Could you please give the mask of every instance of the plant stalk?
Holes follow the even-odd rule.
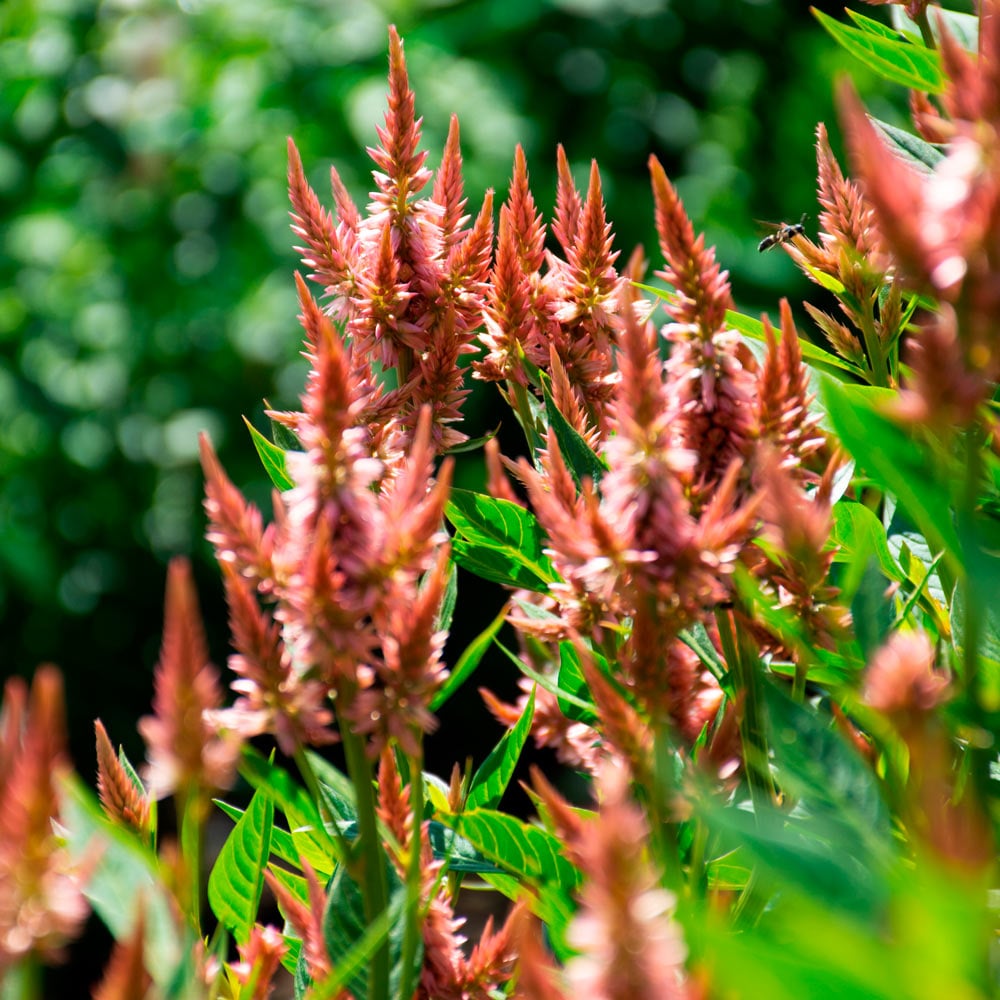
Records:
[[[366,920],[369,925],[387,909],[388,893],[385,860],[377,828],[376,806],[374,793],[372,764],[366,753],[363,737],[352,731],[350,725],[342,725],[340,729],[348,771],[355,790],[359,835],[353,847],[352,858],[360,872],[359,882],[363,892]],[[386,937],[374,953],[369,971],[368,988],[368,1000],[389,1000],[389,943]]]

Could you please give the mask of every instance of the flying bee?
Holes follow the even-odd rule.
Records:
[[[804,222],[807,216],[804,212],[798,224],[789,224],[783,223],[777,226],[775,231],[762,239],[758,246],[758,252],[762,253],[772,248],[789,242],[796,236],[804,235]]]

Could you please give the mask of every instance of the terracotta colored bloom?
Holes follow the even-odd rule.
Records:
[[[80,934],[89,909],[67,851],[60,845],[52,824],[59,816],[58,787],[70,768],[65,752],[65,725],[62,679],[55,667],[38,668],[29,695],[23,681],[15,677],[6,682],[0,720],[0,980],[9,967],[32,954],[49,963],[62,960],[64,945]]]
[[[923,632],[896,632],[876,654],[868,668],[865,679],[864,698],[867,704],[888,715],[916,713],[926,714],[946,700],[949,694],[949,681],[946,675],[936,670],[934,666],[936,657],[934,646]]]
[[[145,790],[138,787],[115,753],[103,725],[100,720],[95,720],[98,769],[98,790],[101,802],[107,815],[124,823],[138,832],[145,840],[150,838],[150,804],[149,797]]]
[[[252,986],[252,991],[245,994],[248,1000],[264,1000],[271,995],[274,989],[273,980],[281,965],[281,960],[288,948],[280,931],[276,927],[255,925],[247,942],[238,946],[241,961],[232,966],[240,983],[246,986]]]
[[[606,430],[606,408],[615,382],[612,352],[622,279],[614,267],[618,252],[612,250],[613,237],[605,213],[599,171],[593,162],[585,199],[575,187],[563,148],[558,149],[558,185],[555,217],[551,227],[564,255],[544,251],[545,229],[528,186],[528,172],[522,148],[517,148],[508,200],[501,208],[498,244],[485,313],[486,331],[480,338],[488,350],[483,360],[474,364],[476,378],[527,385],[529,377],[522,358],[546,372],[560,371],[563,395],[575,398],[567,416],[584,436]]]
[[[753,359],[736,332],[726,327],[726,311],[734,308],[727,273],[719,268],[713,249],[704,247],[704,236],[696,237],[679,196],[654,155],[649,162],[656,208],[655,215],[659,244],[668,267],[656,273],[672,285],[676,296],[663,304],[673,321],[663,331],[671,343],[669,370],[677,415],[674,433],[677,444],[697,456],[691,476],[691,498],[697,511],[708,500],[733,463],[748,458],[756,432],[752,402],[754,394]]]
[[[222,697],[217,671],[210,663],[190,567],[186,560],[178,558],[171,562],[168,572],[164,629],[160,656],[154,675],[154,714],[140,719],[139,730],[146,742],[149,764],[147,778],[150,794],[157,799],[178,791],[184,795],[229,787],[234,777],[241,742],[232,735],[214,733],[205,713],[220,706]]]
[[[324,210],[306,180],[297,151],[289,144],[289,179],[294,231],[305,240],[300,252],[313,280],[322,285],[329,299],[328,312],[343,322],[355,345],[356,377],[368,385],[364,422],[377,440],[394,418],[412,434],[420,408],[427,405],[432,411],[432,439],[437,452],[466,440],[455,427],[467,390],[462,387],[461,356],[473,352],[472,342],[481,320],[492,244],[492,195],[488,192],[473,225],[467,228],[457,121],[453,118],[441,167],[429,198],[416,198],[433,176],[425,164],[427,152],[419,150],[421,121],[416,117],[414,96],[409,87],[402,42],[393,26],[389,31],[389,94],[384,126],[377,130],[380,144],[367,150],[378,168],[373,172],[376,186],[365,216],[354,206],[336,172],[332,173],[337,222]],[[373,364],[397,372],[399,388],[387,393],[375,377]]]
[[[580,953],[567,964],[566,973],[571,991],[581,997],[600,997],[609,1000],[681,1000],[686,997],[684,964],[687,952],[680,926],[672,919],[675,902],[673,895],[662,888],[642,850],[650,834],[642,812],[629,800],[627,771],[609,764],[601,773],[599,783],[600,810],[596,818],[582,827],[574,848],[586,880],[581,891],[581,908],[567,932],[569,941]]]
[[[489,1000],[511,977],[514,955],[511,945],[511,927],[521,907],[514,906],[511,917],[495,932],[489,920],[479,941],[467,956],[463,948],[465,940],[459,933],[465,919],[456,916],[446,880],[440,878],[442,862],[434,858],[428,835],[429,825],[425,822],[421,827],[420,844],[416,847],[421,853],[421,873],[423,961],[415,997],[419,1000]],[[392,752],[384,752],[381,757],[378,778],[379,795],[378,808],[379,817],[393,835],[397,849],[386,848],[404,878],[412,845],[413,829],[409,787],[402,784]]]

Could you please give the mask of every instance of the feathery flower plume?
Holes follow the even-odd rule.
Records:
[[[329,300],[329,315],[344,323],[355,348],[356,378],[370,384],[372,396],[367,415],[373,437],[380,438],[388,421],[397,420],[405,433],[412,434],[422,405],[432,406],[432,437],[438,453],[466,439],[455,427],[465,395],[460,359],[474,350],[472,343],[482,319],[492,243],[492,197],[489,191],[472,227],[467,229],[457,120],[453,117],[442,161],[430,198],[416,199],[433,175],[425,165],[427,153],[419,149],[421,120],[416,117],[414,96],[409,84],[401,39],[393,26],[389,30],[389,93],[384,125],[377,129],[380,145],[367,149],[377,168],[373,173],[376,185],[365,217],[358,213],[335,173],[333,183],[338,215],[336,226],[307,183],[298,153],[290,143],[289,176],[293,229],[305,244],[299,249],[311,279],[322,285]],[[387,393],[375,378],[373,365],[397,372],[399,388]]]
[[[928,636],[919,632],[895,632],[871,660],[865,679],[863,695],[866,703],[891,718],[909,754],[906,825],[909,832],[947,864],[962,871],[985,872],[994,862],[996,849],[991,827],[972,787],[956,788],[956,749],[935,711],[951,694],[948,677],[935,669],[936,651]]]
[[[464,939],[459,933],[464,918],[456,917],[446,881],[440,878],[441,862],[434,858],[429,839],[429,825],[425,822],[421,827],[420,843],[417,848],[421,854],[421,868],[423,964],[415,997],[419,1000],[487,1000],[509,979],[514,956],[510,947],[510,919],[496,932],[489,922],[478,944],[467,958],[462,949]],[[378,777],[378,814],[395,842],[390,849],[390,855],[402,875],[405,871],[412,847],[412,819],[409,788],[403,785],[391,751],[385,750],[381,753]]]
[[[145,841],[150,838],[150,808],[149,797],[145,790],[137,786],[114,751],[102,722],[98,718],[95,722],[96,748],[98,768],[98,789],[100,800],[106,814],[137,831]]]
[[[277,901],[282,914],[302,943],[302,951],[310,978],[316,982],[320,982],[329,975],[333,967],[326,945],[323,929],[323,915],[326,901],[324,892],[315,871],[304,857],[301,862],[308,889],[308,905],[302,901],[269,870],[265,870],[264,877]]]
[[[132,933],[127,940],[117,942],[112,952],[111,957],[101,981],[92,994],[94,1000],[146,1000],[153,980],[144,963],[145,910],[141,905],[137,908],[135,923]]]
[[[255,582],[265,581],[273,575],[270,558],[273,531],[262,527],[262,516],[255,506],[247,502],[225,474],[207,436],[203,432],[199,439],[201,462],[206,480],[204,507],[208,516],[209,526],[206,536],[215,549],[218,561],[233,565],[237,572]]]
[[[596,818],[585,825],[574,847],[586,879],[581,892],[581,908],[569,927],[568,941],[581,952],[567,963],[566,974],[570,989],[582,997],[600,997],[615,1000],[685,1000],[685,962],[687,951],[679,925],[672,919],[675,897],[659,886],[657,875],[642,852],[650,834],[644,816],[628,796],[628,776],[624,767],[607,764],[600,773],[598,789],[600,808]]]
[[[281,960],[288,948],[280,931],[276,927],[255,925],[247,942],[237,946],[241,961],[231,966],[239,982],[245,987],[251,987],[250,992],[241,992],[240,997],[249,1000],[266,1000],[274,990],[273,981],[281,965]]]
[[[563,148],[559,146],[556,214],[552,227],[565,258],[544,250],[544,228],[530,192],[523,149],[517,148],[507,203],[501,207],[498,244],[485,316],[486,331],[480,338],[488,350],[483,360],[474,364],[476,378],[526,385],[529,380],[522,358],[544,371],[550,371],[550,357],[557,356],[577,402],[595,431],[605,431],[608,405],[615,381],[612,351],[622,278],[613,267],[619,253],[612,250],[613,237],[605,212],[597,163],[592,163],[586,199],[575,189]]]
[[[780,301],[781,336],[779,341],[767,315],[761,316],[767,347],[767,354],[759,372],[757,401],[758,449],[763,442],[776,452],[780,467],[794,471],[796,476],[805,482],[813,477],[805,463],[825,447],[825,437],[819,426],[820,414],[810,410],[812,396],[809,392],[808,372],[802,360],[799,338],[787,299]]]
[[[13,677],[6,682],[0,722],[0,921],[0,980],[8,968],[32,953],[47,963],[63,959],[63,946],[80,934],[89,909],[66,850],[60,846],[52,825],[59,815],[58,784],[70,767],[65,751],[65,711],[61,676],[53,666],[43,666],[36,671],[29,698],[24,681]]]
[[[663,329],[672,346],[669,364],[673,390],[677,394],[678,429],[674,432],[680,444],[698,456],[693,472],[691,494],[697,510],[711,495],[733,462],[748,458],[756,433],[753,417],[754,362],[736,332],[727,328],[725,314],[733,305],[727,273],[720,270],[713,249],[705,249],[703,234],[696,239],[682,202],[655,155],[649,161],[656,209],[655,214],[659,244],[668,267],[655,273],[671,284],[677,294],[663,306],[674,321]]]
[[[831,462],[823,481],[813,498],[807,497],[793,471],[782,465],[779,453],[765,447],[759,456],[757,470],[760,489],[760,508],[770,559],[757,571],[775,588],[780,606],[792,609],[815,645],[824,648],[834,648],[836,639],[844,635],[850,624],[849,610],[834,602],[839,590],[827,581],[836,551],[827,547],[832,523],[829,488],[838,461]]]
[[[301,677],[293,668],[290,657],[281,639],[278,625],[260,608],[251,585],[228,564],[222,563],[232,642],[238,652],[229,658],[228,666],[237,677],[230,686],[240,695],[232,707],[210,711],[209,718],[217,728],[237,733],[246,738],[268,732],[273,733],[282,752],[290,757],[302,746],[319,746],[332,742],[336,735],[328,728],[334,716],[326,701],[327,689],[320,681]]]
[[[523,910],[513,929],[515,947],[518,955],[517,976],[514,994],[515,1000],[569,1000],[570,995],[566,988],[560,971],[553,963],[545,948],[538,920]]]
[[[229,787],[234,777],[241,742],[231,734],[216,734],[205,716],[206,711],[218,708],[222,699],[217,671],[210,663],[190,567],[186,559],[176,558],[170,562],[167,580],[164,629],[159,661],[155,670],[154,714],[140,719],[139,730],[147,745],[149,765],[146,779],[152,796],[158,799],[175,792],[185,795]]]

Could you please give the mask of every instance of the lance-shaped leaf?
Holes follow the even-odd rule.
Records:
[[[535,691],[532,690],[524,711],[515,726],[506,733],[480,766],[473,777],[467,801],[467,808],[495,808],[499,803],[508,785],[529,734],[534,713]]]
[[[812,7],[813,14],[830,35],[846,50],[886,79],[906,87],[931,93],[939,93],[944,87],[944,77],[940,57],[936,52],[887,35],[888,29],[870,19],[864,18],[865,28],[858,28],[843,24]]]
[[[547,592],[549,584],[558,580],[558,575],[543,551],[545,536],[535,517],[528,511],[514,503],[466,490],[453,490],[444,512],[456,531],[452,549],[455,560],[463,567],[484,578],[509,586]]]
[[[263,466],[274,486],[282,492],[293,488],[294,482],[288,474],[285,451],[270,441],[262,434],[244,416],[244,421],[248,429]]]
[[[208,898],[214,914],[232,933],[237,944],[245,944],[255,923],[264,882],[263,875],[270,852],[274,809],[273,801],[263,792],[258,790],[254,795],[247,809],[239,819],[220,851],[208,880]]]

